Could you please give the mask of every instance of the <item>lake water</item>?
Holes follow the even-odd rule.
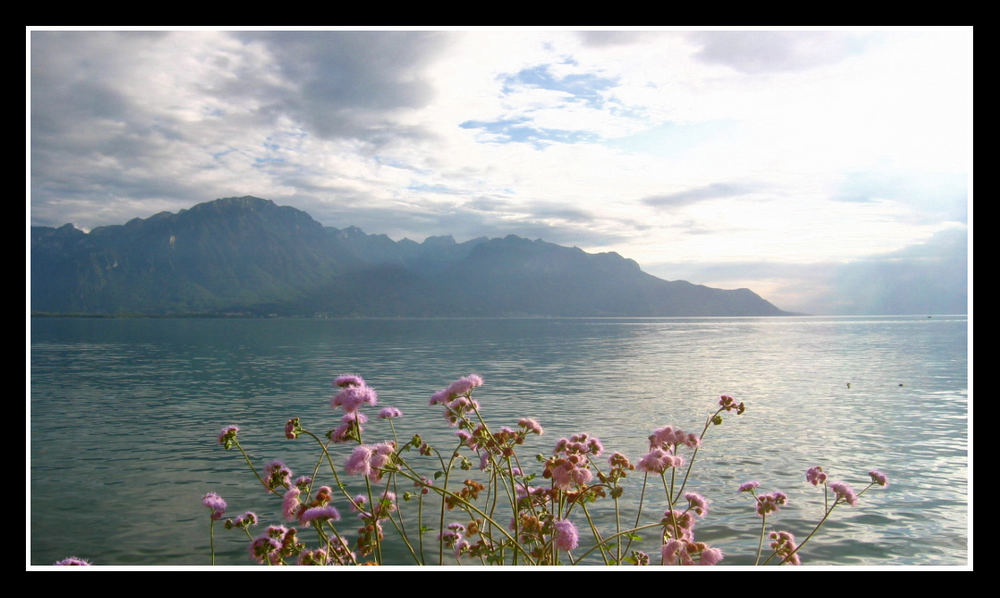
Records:
[[[890,477],[889,488],[868,490],[857,506],[841,506],[801,553],[805,565],[969,565],[969,385],[967,320],[966,316],[900,317],[312,320],[308,319],[30,319],[30,510],[29,565],[47,565],[72,554],[102,565],[208,565],[209,559],[208,513],[200,498],[211,490],[226,498],[232,516],[253,509],[269,523],[280,523],[280,499],[265,495],[237,451],[224,451],[215,438],[222,425],[240,425],[240,439],[258,465],[281,458],[297,475],[311,473],[317,453],[309,439],[285,440],[284,423],[294,415],[318,434],[337,426],[340,414],[330,409],[331,380],[340,373],[360,373],[379,394],[379,406],[398,406],[405,415],[394,422],[401,439],[418,432],[443,449],[454,437],[438,406],[428,406],[430,395],[460,376],[477,372],[486,383],[475,392],[487,421],[495,428],[532,416],[545,428],[544,436],[532,436],[521,452],[533,468],[535,453],[550,454],[558,438],[583,431],[601,438],[607,454],[620,450],[636,462],[646,452],[651,431],[668,424],[698,433],[723,392],[747,403],[747,412],[709,430],[687,487],[711,500],[711,512],[696,527],[696,536],[726,553],[724,565],[752,565],[760,526],[749,497],[735,491],[746,480],[760,480],[762,491],[783,490],[790,504],[767,521],[803,539],[822,515],[823,492],[805,482],[804,471],[815,464],[859,490],[867,485],[869,469],[880,469]],[[217,564],[249,565],[246,536],[215,526]],[[663,509],[663,489],[647,492],[643,521],[652,522]],[[365,442],[389,439],[389,428],[371,412]],[[613,517],[609,500],[594,504],[591,512],[603,525]],[[643,476],[635,472],[627,480],[626,496],[634,506]],[[406,552],[388,554],[399,565],[413,564]],[[658,555],[657,543],[648,539],[638,547]],[[581,546],[591,538],[580,518]],[[348,520],[348,505],[335,503]]]

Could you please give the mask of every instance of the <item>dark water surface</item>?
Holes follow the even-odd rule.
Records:
[[[542,437],[532,437],[520,453],[535,468],[534,454],[550,454],[558,438],[585,431],[600,438],[608,454],[620,450],[636,462],[648,450],[647,435],[664,424],[698,432],[722,392],[747,402],[748,412],[709,430],[688,486],[711,500],[711,511],[696,527],[697,538],[723,550],[726,565],[752,565],[760,524],[748,496],[735,493],[742,481],[760,480],[762,491],[782,490],[790,504],[768,522],[803,539],[822,515],[823,492],[804,482],[804,470],[816,464],[860,491],[874,467],[889,475],[890,487],[868,491],[857,506],[841,506],[800,555],[807,565],[968,565],[969,420],[968,323],[966,316],[858,317],[579,319],[232,320],[228,319],[32,319],[30,365],[30,565],[47,565],[72,554],[105,565],[208,565],[209,557],[208,511],[200,502],[205,492],[216,491],[228,501],[231,515],[254,509],[268,524],[280,522],[280,499],[265,495],[237,451],[224,451],[215,438],[222,425],[239,424],[241,441],[259,466],[275,458],[285,461],[296,475],[311,473],[318,454],[313,440],[283,438],[285,420],[298,415],[305,426],[321,434],[340,423],[329,405],[332,378],[341,373],[360,373],[379,394],[379,406],[396,406],[405,414],[394,423],[402,440],[418,432],[445,450],[454,437],[438,406],[428,407],[429,396],[460,376],[477,372],[487,383],[475,393],[491,426],[514,426],[520,417],[534,417],[546,429]],[[215,526],[217,564],[250,565],[245,535]],[[365,442],[391,439],[391,430],[371,409]],[[647,491],[644,523],[663,512],[663,489]],[[634,517],[642,475],[629,476],[625,510]],[[590,507],[600,525],[614,525],[610,500]],[[391,561],[412,565],[407,551],[388,552]],[[651,536],[639,548],[658,554],[657,544]],[[581,546],[592,539],[581,516]],[[343,530],[350,535],[357,526],[345,520]],[[347,520],[352,516],[346,504],[337,504]]]

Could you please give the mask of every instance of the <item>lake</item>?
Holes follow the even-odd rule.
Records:
[[[549,455],[559,438],[583,431],[599,437],[608,455],[619,450],[635,463],[648,449],[648,434],[667,424],[699,433],[722,393],[746,403],[748,412],[709,429],[687,486],[711,500],[710,513],[696,526],[696,536],[726,553],[722,565],[752,565],[760,527],[750,497],[735,491],[742,482],[759,479],[762,492],[784,491],[790,503],[767,522],[803,539],[823,514],[823,492],[804,481],[805,470],[815,464],[859,490],[867,485],[869,469],[888,474],[889,488],[868,490],[856,506],[839,505],[821,531],[800,553],[805,566],[969,565],[969,410],[968,317],[920,315],[876,317],[409,319],[30,319],[29,421],[30,512],[29,565],[47,565],[72,554],[106,566],[208,565],[209,517],[200,497],[213,490],[227,500],[231,516],[253,509],[268,523],[280,524],[280,499],[264,493],[236,450],[226,452],[216,440],[223,425],[240,425],[240,440],[258,465],[281,458],[296,475],[311,473],[317,454],[314,441],[284,439],[284,423],[294,415],[319,435],[339,424],[340,413],[331,410],[332,380],[341,373],[360,374],[378,393],[380,406],[397,406],[405,415],[393,422],[403,441],[417,432],[441,448],[453,446],[454,432],[428,398],[457,378],[476,372],[486,383],[474,393],[490,426],[515,426],[520,417],[533,417],[546,429],[542,436],[531,436],[520,452],[533,467],[535,454]],[[245,535],[215,526],[216,563],[250,566]],[[645,522],[663,513],[663,490],[646,492]],[[365,442],[388,440],[389,428],[371,412]],[[643,476],[636,471],[627,478],[628,507],[633,507]],[[591,513],[602,523],[613,517],[609,500],[595,504]],[[414,564],[403,550],[388,556],[400,565]],[[658,554],[658,543],[647,536],[640,548]],[[581,546],[591,538],[580,519]],[[350,509],[335,501],[347,521]]]

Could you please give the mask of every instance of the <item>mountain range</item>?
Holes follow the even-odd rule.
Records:
[[[35,314],[118,315],[264,315],[341,317],[498,316],[733,316],[788,315],[748,289],[722,290],[682,281],[667,281],[643,272],[637,263],[614,252],[591,254],[581,250],[511,235],[503,238],[480,238],[458,243],[450,236],[429,237],[421,243],[406,239],[397,242],[382,234],[368,234],[355,227],[337,228],[323,226],[301,210],[248,196],[219,199],[173,213],[164,212],[118,225],[98,227],[86,233],[69,224],[59,227],[30,227],[31,312]]]

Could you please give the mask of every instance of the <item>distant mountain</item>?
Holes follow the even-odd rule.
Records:
[[[748,289],[720,290],[681,281],[666,281],[642,272],[637,263],[614,253],[589,254],[581,250],[513,236],[492,239],[480,238],[457,244],[451,236],[431,237],[420,243],[405,239],[397,242],[384,235],[367,234],[355,227],[340,229],[323,226],[301,211],[252,196],[211,201],[174,214],[166,212],[85,233],[71,226],[31,228],[31,313],[115,315],[207,314],[365,316],[627,316],[780,315],[786,314]]]

